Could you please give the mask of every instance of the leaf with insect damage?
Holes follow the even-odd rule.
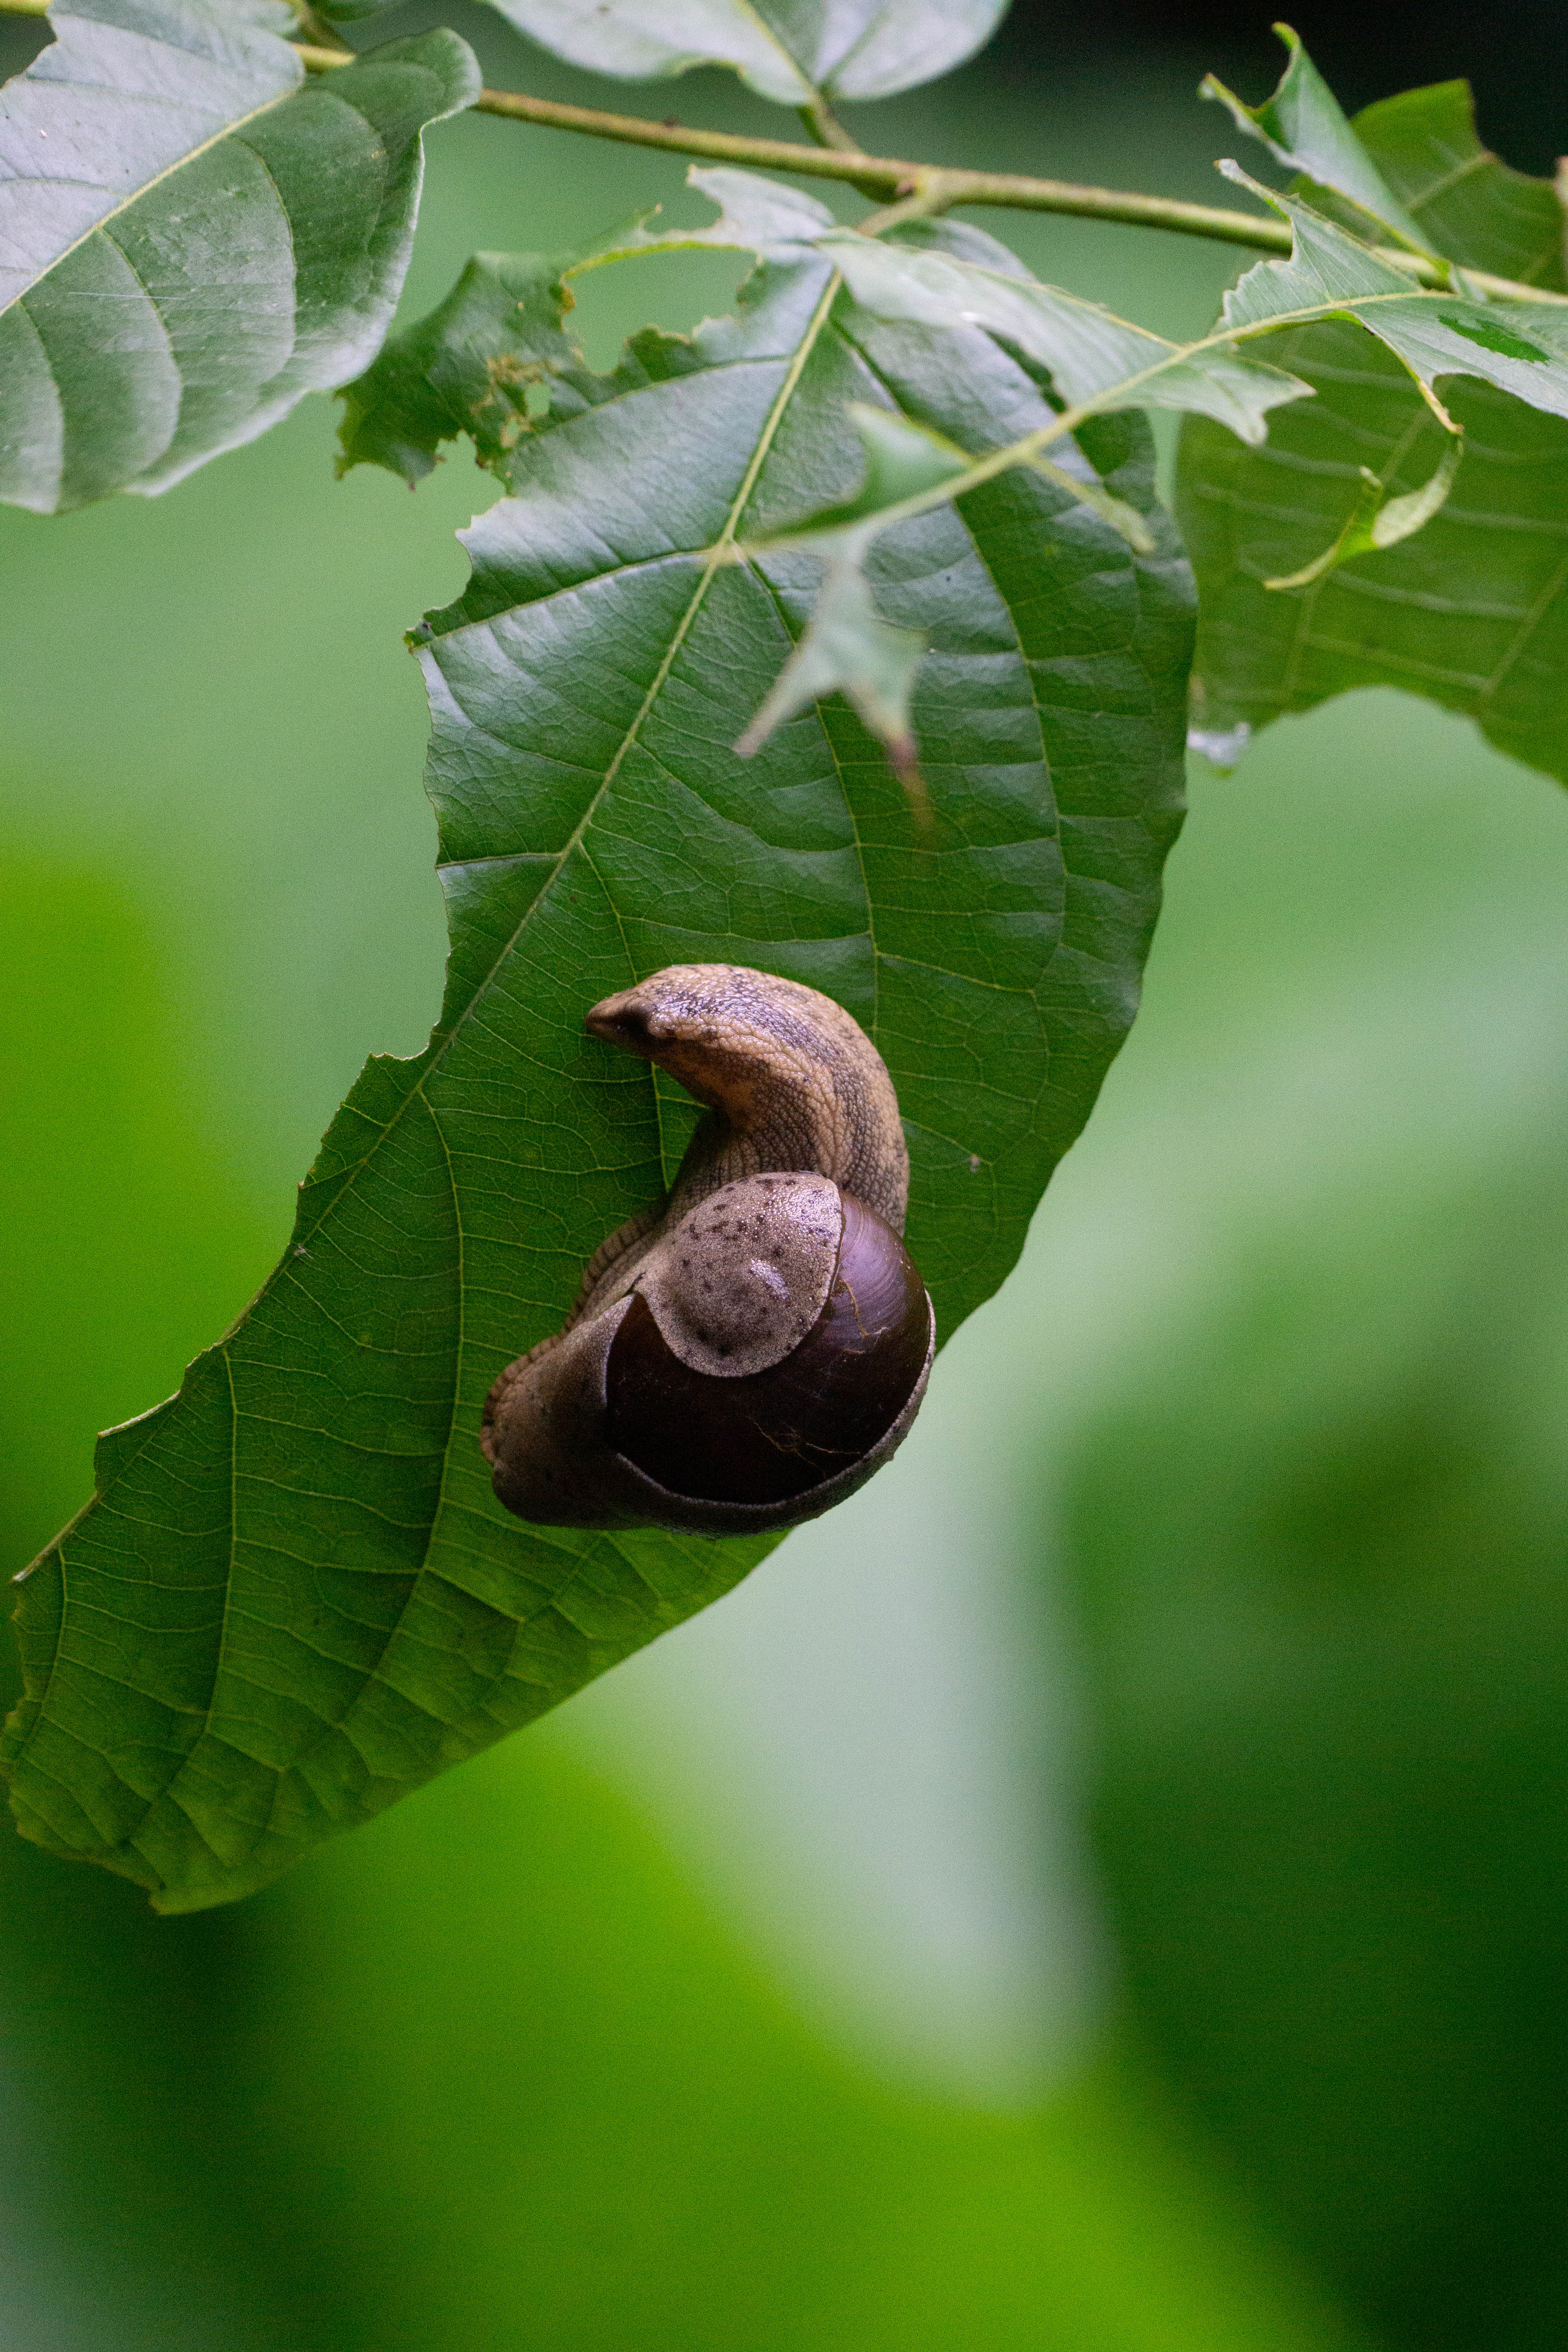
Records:
[[[1507,385],[1434,371],[1446,418],[1464,429],[1462,453],[1399,354],[1343,319],[1290,329],[1273,348],[1318,396],[1277,415],[1266,447],[1251,452],[1196,417],[1184,425],[1177,475],[1178,510],[1203,589],[1194,688],[1196,742],[1228,765],[1258,727],[1352,688],[1394,684],[1474,717],[1494,744],[1568,781],[1568,421],[1518,396],[1558,363],[1517,357]],[[1467,85],[1449,82],[1383,102],[1355,118],[1355,131],[1433,247],[1464,268],[1491,271],[1557,294],[1565,291],[1563,208],[1552,184],[1513,172],[1479,142]],[[1440,478],[1451,469],[1447,497],[1417,534],[1394,544],[1351,546],[1373,473],[1385,510]],[[1486,351],[1478,335],[1545,352],[1547,338],[1521,326],[1520,303],[1464,304],[1428,297],[1427,308],[1462,320],[1472,331],[1458,347],[1468,362]],[[1548,304],[1559,346],[1568,308]]]
[[[766,1541],[525,1527],[496,1504],[478,1437],[485,1392],[506,1362],[560,1326],[586,1259],[608,1232],[659,1199],[689,1134],[697,1106],[582,1030],[591,1003],[678,960],[754,964],[824,989],[863,1022],[894,1076],[913,1165],[908,1238],[946,1336],[1005,1278],[1052,1169],[1080,1129],[1131,1018],[1180,804],[1191,586],[1173,533],[1154,505],[1151,443],[1139,418],[1099,418],[1056,446],[1061,469],[1140,512],[1153,547],[1142,553],[1060,482],[1023,467],[879,533],[866,570],[883,616],[930,645],[911,696],[930,809],[923,824],[849,704],[829,693],[781,723],[749,762],[731,749],[807,629],[821,562],[768,540],[866,485],[853,402],[964,451],[1005,446],[1052,416],[1035,376],[982,330],[941,336],[871,318],[809,237],[767,253],[734,316],[681,339],[643,337],[610,375],[574,374],[510,453],[512,491],[468,530],[469,586],[416,633],[434,715],[430,771],[451,930],[447,1000],[423,1054],[370,1063],[324,1139],[282,1264],[169,1403],[100,1442],[96,1497],[27,1576],[19,1617],[27,1689],[4,1742],[14,1811],[30,1836],[138,1879],[165,1911],[225,1902],[545,1709],[736,1583]],[[993,250],[968,232],[924,231],[930,248]]]

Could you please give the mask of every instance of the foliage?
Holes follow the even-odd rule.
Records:
[[[424,127],[470,104],[479,86],[471,51],[449,31],[392,43],[328,83],[308,85],[297,54],[271,23],[287,10],[226,10],[216,1],[57,0],[55,44],[7,89],[6,258],[0,275],[0,499],[46,513],[124,489],[157,492],[278,421],[308,392],[334,387],[376,350],[389,327],[408,263],[420,191]]]
[[[439,31],[321,70],[308,90],[270,10],[198,0],[60,0],[67,31],[6,98],[14,132],[61,125],[59,89],[91,80],[93,153],[114,158],[116,198],[7,167],[37,249],[0,320],[29,400],[12,496],[39,507],[166,482],[262,428],[311,385],[347,383],[342,457],[419,478],[460,432],[508,493],[467,532],[470,585],[413,633],[428,687],[451,950],[443,1013],[422,1055],[370,1063],[326,1136],[278,1272],[169,1402],[100,1441],[94,1500],[28,1574],[20,1620],[27,1689],[5,1740],[14,1810],[30,1836],[141,1879],[164,1909],[197,1908],[258,1886],[310,1845],[522,1723],[736,1581],[765,1546],[518,1528],[493,1503],[476,1439],[481,1401],[500,1366],[557,1326],[596,1242],[668,1181],[692,1107],[581,1034],[584,1005],[677,960],[757,962],[830,991],[865,1023],[898,1084],[914,1167],[910,1236],[945,1335],[1004,1280],[1054,1164],[1080,1129],[1132,1013],[1176,815],[1191,627],[1190,575],[1152,493],[1146,407],[1187,412],[1183,500],[1215,443],[1265,465],[1300,408],[1336,431],[1335,496],[1253,588],[1284,615],[1435,544],[1463,425],[1492,403],[1508,435],[1568,432],[1568,307],[1454,271],[1415,224],[1476,237],[1511,186],[1482,164],[1473,198],[1442,212],[1408,114],[1385,147],[1347,124],[1298,46],[1271,106],[1237,114],[1309,175],[1304,193],[1253,192],[1290,226],[1291,253],[1249,268],[1209,335],[1180,345],[1036,280],[994,239],[931,217],[931,191],[850,229],[812,200],[735,170],[693,173],[721,215],[704,231],[619,230],[571,256],[478,256],[432,316],[382,344],[407,257],[423,122],[476,96],[467,48]],[[816,10],[709,1],[610,10],[506,0],[503,12],[567,56],[626,74],[718,58],[835,137],[828,100],[904,88],[966,55],[998,14],[897,0],[837,12],[826,44]],[[736,314],[682,338],[646,331],[596,374],[565,330],[574,277],[700,242],[755,256]],[[1263,703],[1227,667],[1226,607],[1250,557],[1204,544],[1206,725]],[[68,333],[100,272],[136,278],[127,338]],[[1415,420],[1373,481],[1359,406],[1370,381]],[[268,168],[274,243],[213,194]],[[1353,339],[1350,411],[1328,395],[1327,338]],[[261,252],[250,300],[233,300],[234,259]],[[138,94],[158,75],[181,102],[153,110]]]
[[[592,1247],[669,1177],[689,1128],[683,1114],[580,1030],[583,1003],[672,960],[763,961],[838,993],[876,1033],[898,1083],[915,1162],[910,1238],[947,1329],[1007,1271],[1050,1167],[1077,1131],[1127,1021],[1176,803],[1188,600],[1170,556],[1139,557],[1056,483],[1014,476],[926,519],[884,592],[905,617],[942,631],[925,688],[936,846],[923,846],[907,800],[846,716],[802,717],[758,762],[762,791],[726,757],[808,592],[802,566],[729,567],[704,551],[797,504],[801,444],[853,478],[849,392],[963,427],[923,347],[857,314],[814,249],[780,246],[741,317],[694,348],[644,336],[583,417],[519,446],[520,489],[469,534],[474,585],[419,632],[437,726],[431,761],[453,935],[447,1006],[426,1055],[373,1064],[324,1143],[279,1275],[170,1406],[102,1441],[99,1504],[35,1574],[30,1613],[51,1647],[58,1597],[110,1626],[121,1585],[145,1580],[161,1639],[85,1654],[60,1643],[47,1703],[14,1769],[13,1799],[51,1843],[84,1840],[57,1792],[106,1679],[132,1684],[138,1701],[90,1793],[99,1853],[187,1905],[268,1877],[307,1842],[521,1721],[736,1580],[765,1546],[519,1530],[491,1498],[476,1434],[484,1393],[505,1361],[559,1324]],[[973,395],[1020,422],[1049,415],[1023,371],[976,335]],[[1146,444],[1110,422],[1084,440],[1123,499],[1152,509]],[[185,1622],[171,1641],[165,1543],[145,1548],[147,1525],[178,1529]],[[1080,730],[1082,709],[1116,709],[1114,752]],[[1062,585],[1042,606],[1030,558],[1045,548]],[[1060,823],[1040,824],[1048,759]],[[208,1596],[226,1580],[226,1642]]]
[[[990,37],[1008,0],[841,0],[828,11],[813,0],[687,0],[673,9],[662,0],[620,0],[611,8],[592,0],[492,0],[502,15],[545,47],[591,70],[632,79],[679,74],[703,63],[731,66],[752,90],[781,104],[807,109],[826,100],[864,100],[889,96],[952,69]]]
[[[1457,379],[1444,392],[1445,406],[1464,437],[1445,504],[1405,545],[1377,554],[1363,524],[1434,478],[1445,431],[1400,367],[1337,320],[1283,336],[1277,354],[1318,396],[1279,416],[1266,449],[1251,452],[1194,417],[1183,430],[1176,508],[1200,583],[1200,631],[1193,686],[1203,747],[1231,760],[1253,728],[1357,686],[1394,683],[1473,715],[1493,743],[1568,781],[1568,630],[1563,518],[1568,512],[1568,421],[1485,386]],[[1434,249],[1466,268],[1493,270],[1560,293],[1567,289],[1563,209],[1551,184],[1510,171],[1479,144],[1467,87],[1451,82],[1378,104],[1356,119],[1355,139]],[[1491,332],[1501,341],[1516,324],[1492,313]],[[1342,571],[1321,562],[1331,547]]]

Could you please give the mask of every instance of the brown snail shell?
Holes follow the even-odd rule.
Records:
[[[595,1254],[567,1327],[500,1375],[486,1405],[483,1441],[498,1497],[521,1517],[547,1525],[664,1525],[714,1533],[779,1529],[827,1510],[871,1476],[906,1434],[923,1395],[935,1347],[931,1303],[900,1239],[909,1170],[895,1097],[881,1059],[849,1014],[816,992],[737,966],[674,967],[589,1013],[589,1029],[661,1062],[709,1106],[663,1213],[634,1219]]]

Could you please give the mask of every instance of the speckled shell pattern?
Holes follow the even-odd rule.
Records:
[[[706,1108],[663,1209],[635,1218],[596,1251],[563,1329],[506,1370],[489,1394],[482,1437],[499,1499],[520,1516],[540,1523],[592,1526],[658,1524],[717,1533],[766,1530],[820,1514],[868,1479],[900,1441],[919,1409],[935,1346],[930,1303],[901,1247],[910,1171],[895,1092],[880,1055],[852,1017],[819,992],[743,966],[672,966],[590,1010],[588,1033],[665,1066]],[[769,1371],[834,1320],[828,1303],[839,1278],[847,1193],[872,1213],[870,1223],[907,1269],[903,1330],[856,1336],[885,1349],[894,1381],[885,1432],[865,1454],[784,1502],[718,1501],[670,1492],[606,1442],[606,1377],[612,1351],[635,1293],[651,1317],[673,1367],[746,1387],[724,1391],[728,1406],[745,1397],[766,1418]]]

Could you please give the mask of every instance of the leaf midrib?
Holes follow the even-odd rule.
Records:
[[[841,283],[834,271],[791,361],[730,509],[721,537],[706,549],[671,552],[705,559],[698,583],[655,676],[584,813],[563,848],[553,855],[552,868],[449,1029],[439,1038],[416,1082],[357,1167],[368,1164],[416,1095],[422,1094],[428,1076],[438,1067],[545,900],[573,849],[577,846],[638,736],[718,571],[727,563],[737,525]],[[642,567],[630,564],[612,568],[617,572]]]
[[[572,835],[555,858],[553,869],[412,1087],[356,1169],[356,1175],[369,1165],[416,1097],[447,1150],[438,1114],[425,1093],[426,1083],[489,991],[500,969],[516,949],[537,908],[543,903],[571,854],[580,843],[654,706],[717,572],[724,564],[737,527],[837,293],[840,281],[837,272],[830,272],[826,286],[797,345],[729,509],[723,531],[711,547],[689,604],[637,710]],[[451,1418],[437,1504],[426,1538],[423,1557],[411,1580],[408,1594],[356,1694],[342,1716],[322,1721],[319,1731],[289,1763],[276,1773],[273,1805],[249,1852],[254,1854],[269,1831],[282,1781],[306,1763],[330,1732],[346,1731],[367,1687],[376,1680],[429,1570],[429,1558],[445,1498],[447,1468],[453,1454],[453,1434],[461,1398],[462,1339],[460,1331],[452,1384]],[[211,1694],[201,1728],[190,1749],[133,1828],[120,1842],[122,1848],[132,1848],[155,1804],[165,1798],[178,1804],[177,1789],[203,1740],[212,1732],[219,1686],[224,1674],[224,1636],[220,1636]],[[459,1197],[447,1155],[460,1265],[465,1234]],[[231,1520],[228,1586],[232,1589],[237,1524]],[[237,1443],[238,1408],[232,1408],[231,1442]],[[227,1629],[228,1603],[226,1596],[224,1635]],[[574,1564],[573,1575],[580,1572],[581,1559]],[[459,1319],[463,1311],[459,1275]],[[517,1620],[520,1630],[529,1620]]]
[[[208,152],[299,95],[307,79],[302,67],[293,86],[231,121],[133,189],[44,265],[0,309],[3,317],[79,250],[159,186]],[[68,81],[58,85],[69,90],[94,89],[100,86]],[[58,184],[38,175],[21,183],[31,187]],[[172,44],[156,42],[158,48],[171,49]]]

